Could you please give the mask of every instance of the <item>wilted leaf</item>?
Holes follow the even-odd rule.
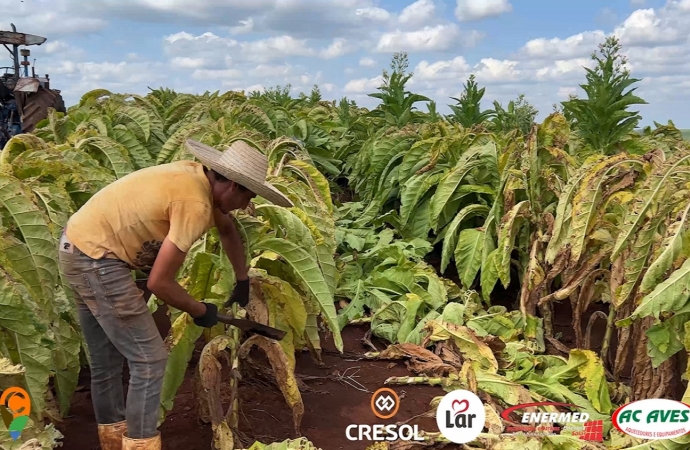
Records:
[[[294,373],[290,368],[285,354],[278,342],[259,335],[253,335],[242,344],[238,353],[238,357],[242,360],[246,359],[251,347],[255,345],[264,351],[269,360],[278,385],[293,413],[294,429],[298,434],[304,410],[304,406]]]

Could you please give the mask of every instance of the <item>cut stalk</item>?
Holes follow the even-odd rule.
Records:
[[[610,310],[607,319],[607,324],[602,346],[600,357],[605,366],[609,365],[608,355],[610,344],[611,339],[615,325],[616,309],[610,304]]]

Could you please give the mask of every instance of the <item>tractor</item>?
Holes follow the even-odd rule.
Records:
[[[11,23],[12,31],[0,31],[0,42],[11,54],[12,66],[0,67],[0,152],[4,147],[7,141],[17,134],[32,132],[40,121],[48,117],[48,108],[53,108],[58,112],[66,112],[65,104],[59,90],[50,89],[50,79],[48,74],[43,77],[37,77],[33,66],[29,76],[29,63],[28,58],[31,54],[28,48],[18,48],[22,46],[40,45],[47,41],[45,37],[17,32],[15,25]],[[20,55],[24,58],[20,62]]]

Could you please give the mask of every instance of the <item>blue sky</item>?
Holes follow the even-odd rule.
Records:
[[[641,79],[637,93],[651,104],[638,107],[643,117],[642,125],[673,120],[678,127],[690,128],[686,105],[690,95],[690,0],[545,1],[541,0],[247,0],[22,0],[0,0],[0,29],[8,30],[13,22],[19,31],[48,37],[46,44],[30,47],[38,74],[50,73],[53,88],[62,89],[67,104],[73,104],[89,89],[104,88],[119,92],[146,94],[148,88],[162,86],[185,92],[241,90],[291,84],[296,94],[318,84],[325,99],[350,98],[369,108],[378,102],[365,94],[374,92],[395,51],[407,51],[414,76],[408,88],[436,100],[439,111],[446,114],[471,72],[486,91],[484,106],[488,108],[495,99],[504,104],[522,94],[539,109],[539,120],[551,113],[553,104],[567,99],[569,93],[582,93],[578,86],[586,80],[583,66],[591,63],[589,56],[608,35],[615,34],[621,39],[633,76]]]

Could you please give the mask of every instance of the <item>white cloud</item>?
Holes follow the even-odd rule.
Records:
[[[365,58],[360,59],[359,64],[361,66],[368,67],[372,67],[376,65],[376,61],[372,58],[368,57],[363,57]]]
[[[79,30],[79,25],[88,25],[88,19],[95,17],[99,18],[98,30],[103,29],[111,19],[122,19],[140,23],[174,23],[184,27],[220,27],[234,34],[260,33],[271,34],[285,34],[300,38],[360,37],[371,30],[371,25],[385,23],[393,19],[393,15],[387,10],[376,5],[378,0],[207,0],[201,2],[194,0],[99,0],[95,1],[73,0],[51,1],[50,11],[57,9],[52,3],[59,4],[75,16],[75,30]],[[3,0],[7,2],[14,2],[17,0]],[[43,31],[45,27],[34,28]]]
[[[499,60],[492,58],[482,58],[475,68],[476,76],[484,82],[488,83],[495,82],[501,82],[516,81],[522,76],[522,72],[517,67],[519,63],[517,61],[503,60]]]
[[[419,30],[406,32],[402,31],[398,29],[392,32],[386,33],[381,36],[374,51],[379,52],[388,53],[402,50],[410,52],[437,51],[442,51],[449,50],[458,46],[459,43],[469,47],[474,46],[481,37],[479,33],[475,31],[471,31],[467,33],[461,33],[459,27],[455,24],[439,25],[433,27],[427,26]]]
[[[330,46],[324,49],[320,53],[321,58],[329,59],[336,58],[352,52],[356,50],[355,46],[349,44],[347,40],[343,38],[336,38]]]
[[[463,21],[469,21],[478,20],[507,13],[512,11],[512,6],[508,0],[457,0],[457,5],[455,9],[455,15],[458,20]]]
[[[379,87],[383,82],[382,76],[378,76],[370,79],[364,78],[351,80],[345,85],[344,90],[347,93],[369,93]]]
[[[287,35],[280,36],[254,41],[249,41],[240,43],[244,57],[252,61],[265,61],[282,58],[286,56],[313,56],[316,52],[307,46],[306,40],[299,40]]]
[[[259,64],[251,71],[251,75],[258,77],[263,77],[286,76],[292,74],[292,66],[287,64],[279,65],[271,65]]]
[[[209,32],[196,36],[186,32],[180,32],[164,37],[164,53],[172,58],[178,66],[186,63],[187,65],[203,60],[203,68],[219,68],[232,65],[233,57],[238,63],[245,62],[266,62],[290,56],[315,56],[316,52],[307,45],[306,39],[297,39],[288,35],[277,36],[259,40],[238,41],[234,39],[221,37],[213,33]]]
[[[381,22],[385,22],[391,18],[391,14],[386,10],[381,8],[375,7],[368,7],[366,8],[360,8],[355,11],[356,15],[362,18],[374,21]]]
[[[239,78],[243,76],[243,72],[239,70],[233,69],[221,69],[217,70],[207,69],[198,69],[193,71],[191,75],[193,79],[202,80],[224,79],[231,78]]]
[[[254,84],[243,89],[246,93],[250,93],[254,91],[265,91],[265,89],[263,85],[259,84]]]
[[[424,25],[434,17],[435,9],[435,3],[431,0],[418,0],[403,9],[398,17],[398,21],[400,24],[412,27]]]
[[[681,46],[684,41],[687,47],[690,42],[690,35],[687,31],[690,27],[690,0],[668,0],[667,4],[658,10],[652,8],[635,10],[609,34],[601,30],[591,31],[585,31],[566,38],[540,38],[529,41],[520,49],[519,54],[523,57],[532,59],[553,60],[565,60],[585,57],[596,51],[599,44],[603,43],[607,36],[616,35],[620,40],[624,52],[632,55],[642,53],[644,48],[657,50],[662,52],[671,45]]]
[[[570,59],[590,55],[605,38],[605,32],[598,30],[590,32],[583,32],[564,39],[556,38],[549,39],[541,38],[530,40],[521,48],[520,53],[528,57],[536,59]]]
[[[50,68],[49,72],[54,74],[69,75],[74,74],[78,72],[78,67],[76,63],[72,61],[66,60],[68,61],[62,61],[56,65],[54,65]]]
[[[218,54],[238,47],[239,43],[233,39],[222,38],[210,32],[206,32],[200,35],[196,36],[183,31],[164,37],[164,52],[169,55],[173,56],[196,57],[204,57],[217,59]]]
[[[423,60],[415,67],[413,80],[427,81],[428,80],[451,80],[456,79],[469,71],[471,67],[467,62],[464,57],[459,56],[451,60],[442,60],[430,64],[427,60]]]
[[[170,63],[173,68],[182,69],[197,69],[203,67],[206,61],[202,58],[180,57],[175,57],[171,59]]]
[[[46,41],[42,46],[42,50],[48,55],[53,54],[59,52],[63,52],[67,51],[70,47],[66,42],[58,40],[54,41]]]
[[[431,63],[425,60],[420,62],[414,69],[414,76],[411,83],[412,86],[418,86],[423,89],[431,89],[448,93],[461,86],[473,73],[481,86],[522,81],[526,77],[532,75],[533,71],[521,70],[519,61],[501,60],[490,58],[483,58],[476,64],[472,66],[461,55],[451,60],[441,60]]]
[[[196,36],[183,31],[163,37],[163,53],[170,58],[169,64],[174,68],[186,70],[193,69],[221,69],[232,65],[232,55],[238,53],[240,48],[239,42],[233,39],[225,38],[209,32]]]
[[[64,67],[73,75],[78,75],[77,81],[81,95],[91,89],[100,88],[111,89],[123,92],[131,86],[144,86],[148,83],[163,83],[166,77],[163,69],[157,64],[152,64],[148,62],[106,62],[86,62],[73,65],[66,63]],[[62,86],[54,86],[62,90]]]
[[[549,65],[536,70],[536,79],[540,81],[561,80],[569,75],[584,79],[584,71],[583,67],[592,67],[593,61],[588,58],[575,58],[577,59],[561,60],[556,61]]]
[[[254,30],[254,21],[251,17],[246,20],[240,20],[241,25],[235,26],[230,28],[230,32],[234,35],[238,35],[250,33]]]
[[[74,4],[68,1],[50,2],[50,5],[44,4],[36,4],[27,0],[23,2],[11,0],[3,0],[0,4],[2,23],[0,27],[4,30],[10,30],[9,24],[14,23],[17,28],[17,32],[38,35],[51,39],[73,35],[81,35],[103,30],[108,23],[105,17],[90,17]]]
[[[690,48],[686,45],[675,45],[673,46],[645,47],[635,47],[628,49],[623,49],[623,53],[628,57],[628,67],[634,75],[639,74],[657,74],[664,73],[669,74],[690,73]]]
[[[614,34],[620,38],[622,44],[627,46],[660,44],[677,42],[683,38],[687,38],[688,34],[687,28],[676,27],[675,20],[667,14],[657,14],[654,9],[638,9],[631,14],[622,24],[614,30]]]

